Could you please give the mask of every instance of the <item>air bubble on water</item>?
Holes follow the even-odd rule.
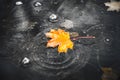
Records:
[[[16,5],[22,5],[24,3],[22,1],[18,1],[17,0]]]
[[[39,2],[35,2],[34,5],[36,7],[40,7],[42,4]]]

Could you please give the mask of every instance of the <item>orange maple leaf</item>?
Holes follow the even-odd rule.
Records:
[[[65,32],[65,31],[61,29],[55,30],[56,29],[52,29],[49,31],[51,32],[45,33],[46,37],[51,38],[49,41],[48,40],[47,47],[53,47],[54,48],[58,46],[58,52],[60,53],[65,52],[66,53],[68,49],[69,47],[69,49],[73,49],[73,45],[74,45],[72,41],[70,40],[70,36],[69,32]]]

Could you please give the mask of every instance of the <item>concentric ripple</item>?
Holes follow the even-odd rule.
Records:
[[[62,53],[64,54],[59,54],[57,50],[57,48],[48,48],[46,47],[47,41],[47,37],[46,39],[45,33],[51,29],[45,29],[44,31],[39,33],[34,39],[35,45],[36,48],[34,49],[32,53],[33,53],[33,54],[32,58],[35,63],[32,68],[37,71],[41,73],[42,74],[52,76],[57,76],[62,74],[63,75],[68,74],[72,72],[80,69],[85,66],[85,65],[88,61],[90,54],[89,55],[90,50],[89,47],[85,46],[81,44],[79,44],[75,42],[74,43],[74,49],[72,50],[68,50],[68,52],[66,54]]]

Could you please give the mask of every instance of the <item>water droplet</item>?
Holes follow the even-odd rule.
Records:
[[[106,41],[109,42],[111,40],[107,38]]]
[[[30,61],[31,60],[26,57],[24,57],[24,59],[22,61],[23,64],[28,64]]]
[[[42,40],[45,40],[47,38],[43,37],[42,36]]]
[[[43,62],[43,60],[40,60],[40,62]]]
[[[57,19],[57,15],[55,14],[51,14],[49,18],[53,20],[53,19]]]
[[[83,31],[84,35],[86,32],[87,31]]]
[[[81,43],[81,40],[77,40],[78,43]]]
[[[51,14],[49,17],[49,21],[54,22],[56,22],[58,17],[56,14]]]
[[[40,7],[42,4],[39,2],[35,2],[34,5],[36,7]]]
[[[26,50],[29,50],[29,48],[26,48]]]
[[[22,1],[18,1],[17,0],[16,5],[22,5],[24,3]]]
[[[85,35],[88,36],[89,36],[89,34]]]

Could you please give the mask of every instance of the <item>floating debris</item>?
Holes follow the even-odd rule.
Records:
[[[113,72],[112,68],[102,67],[104,68],[101,68],[103,72],[102,79],[103,80],[117,80],[118,76]]]
[[[22,5],[24,3],[21,1],[17,1],[16,3],[17,7],[18,5]]]
[[[119,12],[120,10],[120,1],[110,1],[112,2],[108,2],[104,3],[106,7],[107,6],[110,7],[106,10],[108,11],[115,11]]]

